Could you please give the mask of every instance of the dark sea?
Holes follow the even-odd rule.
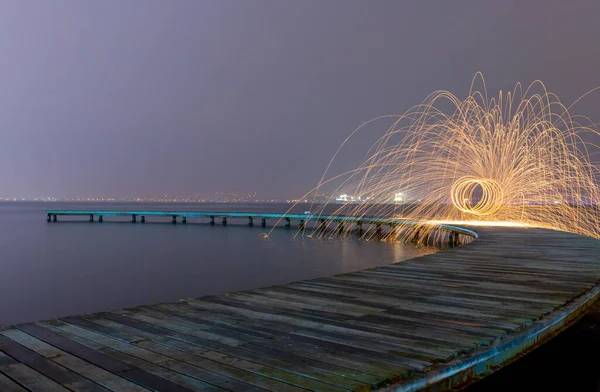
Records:
[[[296,237],[296,221],[290,230],[279,226],[266,238],[260,234],[268,232],[273,222],[264,230],[257,221],[253,227],[248,227],[245,220],[230,220],[226,228],[218,222],[214,226],[203,220],[189,220],[187,224],[172,225],[169,218],[149,218],[145,224],[130,222],[130,218],[106,218],[103,223],[89,223],[86,218],[59,217],[59,223],[46,223],[45,209],[143,210],[285,212],[289,204],[185,204],[0,202],[0,325],[5,325],[168,301],[260,287],[354,271],[409,259],[436,250],[420,248],[407,244],[360,241],[355,237],[344,241]],[[467,389],[468,392],[500,391],[600,391],[600,304],[579,322],[541,347]],[[292,212],[303,213],[310,206],[300,205]]]
[[[146,210],[171,211],[231,211],[284,212],[291,206],[287,204],[179,204],[2,202],[0,206],[0,325],[4,325],[182,299],[287,283],[293,281],[333,275],[405,260],[433,251],[408,244],[361,241],[356,238],[341,240],[314,239],[296,235],[298,222],[292,222],[292,228],[286,229],[282,223],[265,238],[262,234],[268,232],[276,222],[267,222],[267,228],[262,228],[259,221],[249,228],[246,220],[230,220],[226,228],[219,223],[210,226],[207,219],[190,219],[187,224],[172,225],[169,218],[148,218],[146,223],[130,223],[131,218],[105,217],[102,223],[89,223],[88,218],[60,217],[58,223],[47,223],[45,209]],[[294,211],[302,214],[308,206],[298,205]]]

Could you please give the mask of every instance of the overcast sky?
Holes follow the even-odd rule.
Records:
[[[361,123],[379,115],[400,114],[435,90],[444,89],[464,97],[475,72],[482,70],[491,93],[512,87],[518,81],[528,84],[539,78],[567,104],[600,84],[600,1],[462,1],[244,0],[105,0],[101,1],[59,0],[0,0],[0,197],[182,195],[211,194],[218,191],[256,191],[260,196],[298,197],[317,183],[330,157],[348,134]],[[340,165],[358,166],[368,147],[385,128],[371,128],[351,144]],[[574,110],[600,122],[600,93],[588,97]]]

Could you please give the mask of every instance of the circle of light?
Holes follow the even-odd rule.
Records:
[[[467,176],[460,178],[453,183],[451,189],[451,198],[452,202],[456,208],[463,212],[480,216],[492,215],[501,209],[503,200],[503,192],[501,187],[498,182],[492,179],[471,177]],[[477,203],[472,204],[474,193],[478,187],[481,187],[482,193],[481,199]]]
[[[328,164],[317,186],[300,199],[313,197],[312,214],[391,217],[414,221],[439,222],[507,223],[566,231],[600,239],[600,166],[590,158],[600,152],[600,135],[595,122],[583,116],[571,114],[571,110],[578,101],[599,88],[590,91],[567,107],[538,80],[527,87],[517,83],[511,91],[500,91],[494,96],[488,94],[482,74],[477,72],[466,97],[461,98],[448,91],[436,91],[402,114],[377,117],[359,126],[345,139]],[[376,139],[360,165],[348,171],[334,172],[334,162],[344,153],[356,155],[356,150],[346,147],[356,134],[366,131],[381,121],[386,122],[387,131]],[[488,187],[486,200],[478,207],[451,202],[452,188],[458,188],[457,193],[469,193],[469,188],[475,188]],[[467,176],[477,179],[494,179],[500,186],[501,192],[488,182],[455,184],[457,180]],[[341,194],[361,196],[364,202],[340,204],[334,199]],[[402,227],[391,231],[393,238],[413,238],[415,233]],[[400,205],[390,202],[398,191],[411,195]],[[377,238],[378,228],[367,226],[364,237]],[[500,204],[500,208],[488,215],[476,214],[493,211]],[[423,228],[419,228],[419,237],[425,236]],[[333,195],[320,200],[326,194]]]

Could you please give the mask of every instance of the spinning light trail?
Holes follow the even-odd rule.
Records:
[[[586,118],[572,116],[566,106],[539,81],[525,89],[519,84],[509,93],[500,92],[496,98],[488,98],[482,75],[477,74],[467,97],[463,100],[446,91],[433,92],[423,103],[396,117],[388,130],[373,146],[357,169],[328,178],[331,162],[315,192],[319,192],[325,185],[343,179],[342,183],[333,194],[350,193],[371,201],[337,206],[333,213],[357,216],[387,216],[430,222],[436,221],[484,224],[500,222],[550,228],[600,238],[599,215],[600,190],[597,181],[597,168],[590,162],[590,152],[597,149],[598,133]],[[389,231],[388,238],[415,237],[415,231],[399,229]],[[399,205],[389,201],[399,190],[409,197],[405,204]],[[320,211],[333,205],[333,197]],[[344,143],[332,161],[343,152]],[[364,235],[370,237],[374,234],[373,228]],[[482,89],[475,89],[476,82],[481,82]],[[388,116],[370,121],[380,121]]]

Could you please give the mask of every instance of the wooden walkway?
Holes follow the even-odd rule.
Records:
[[[221,212],[211,211],[207,212],[197,211],[139,211],[133,210],[113,211],[91,210],[46,210],[47,222],[57,222],[59,216],[74,217],[88,217],[89,222],[103,222],[105,217],[130,217],[133,223],[139,222],[144,223],[148,217],[162,218],[166,217],[171,218],[171,223],[177,223],[178,219],[185,224],[190,219],[210,219],[210,224],[215,224],[215,219],[221,219],[222,225],[227,225],[228,219],[247,219],[249,225],[253,226],[255,220],[260,220],[262,226],[266,227],[267,219],[276,223],[284,221],[286,227],[291,227],[291,220],[299,221],[302,228],[307,222],[320,223],[325,230],[331,228],[335,225],[355,225],[362,230],[363,225],[367,225],[379,227],[383,225],[391,227],[416,227],[421,228],[426,227],[439,231],[476,238],[477,232],[459,226],[446,224],[428,224],[418,221],[399,218],[391,218],[358,216],[336,215],[275,213],[231,212]]]
[[[481,377],[547,339],[575,321],[599,296],[600,260],[600,241],[571,234],[538,229],[477,228],[480,238],[467,245],[396,264],[330,277],[218,296],[64,318],[0,328],[0,391],[192,391],[337,391],[383,389],[408,391],[426,388],[449,389]]]

